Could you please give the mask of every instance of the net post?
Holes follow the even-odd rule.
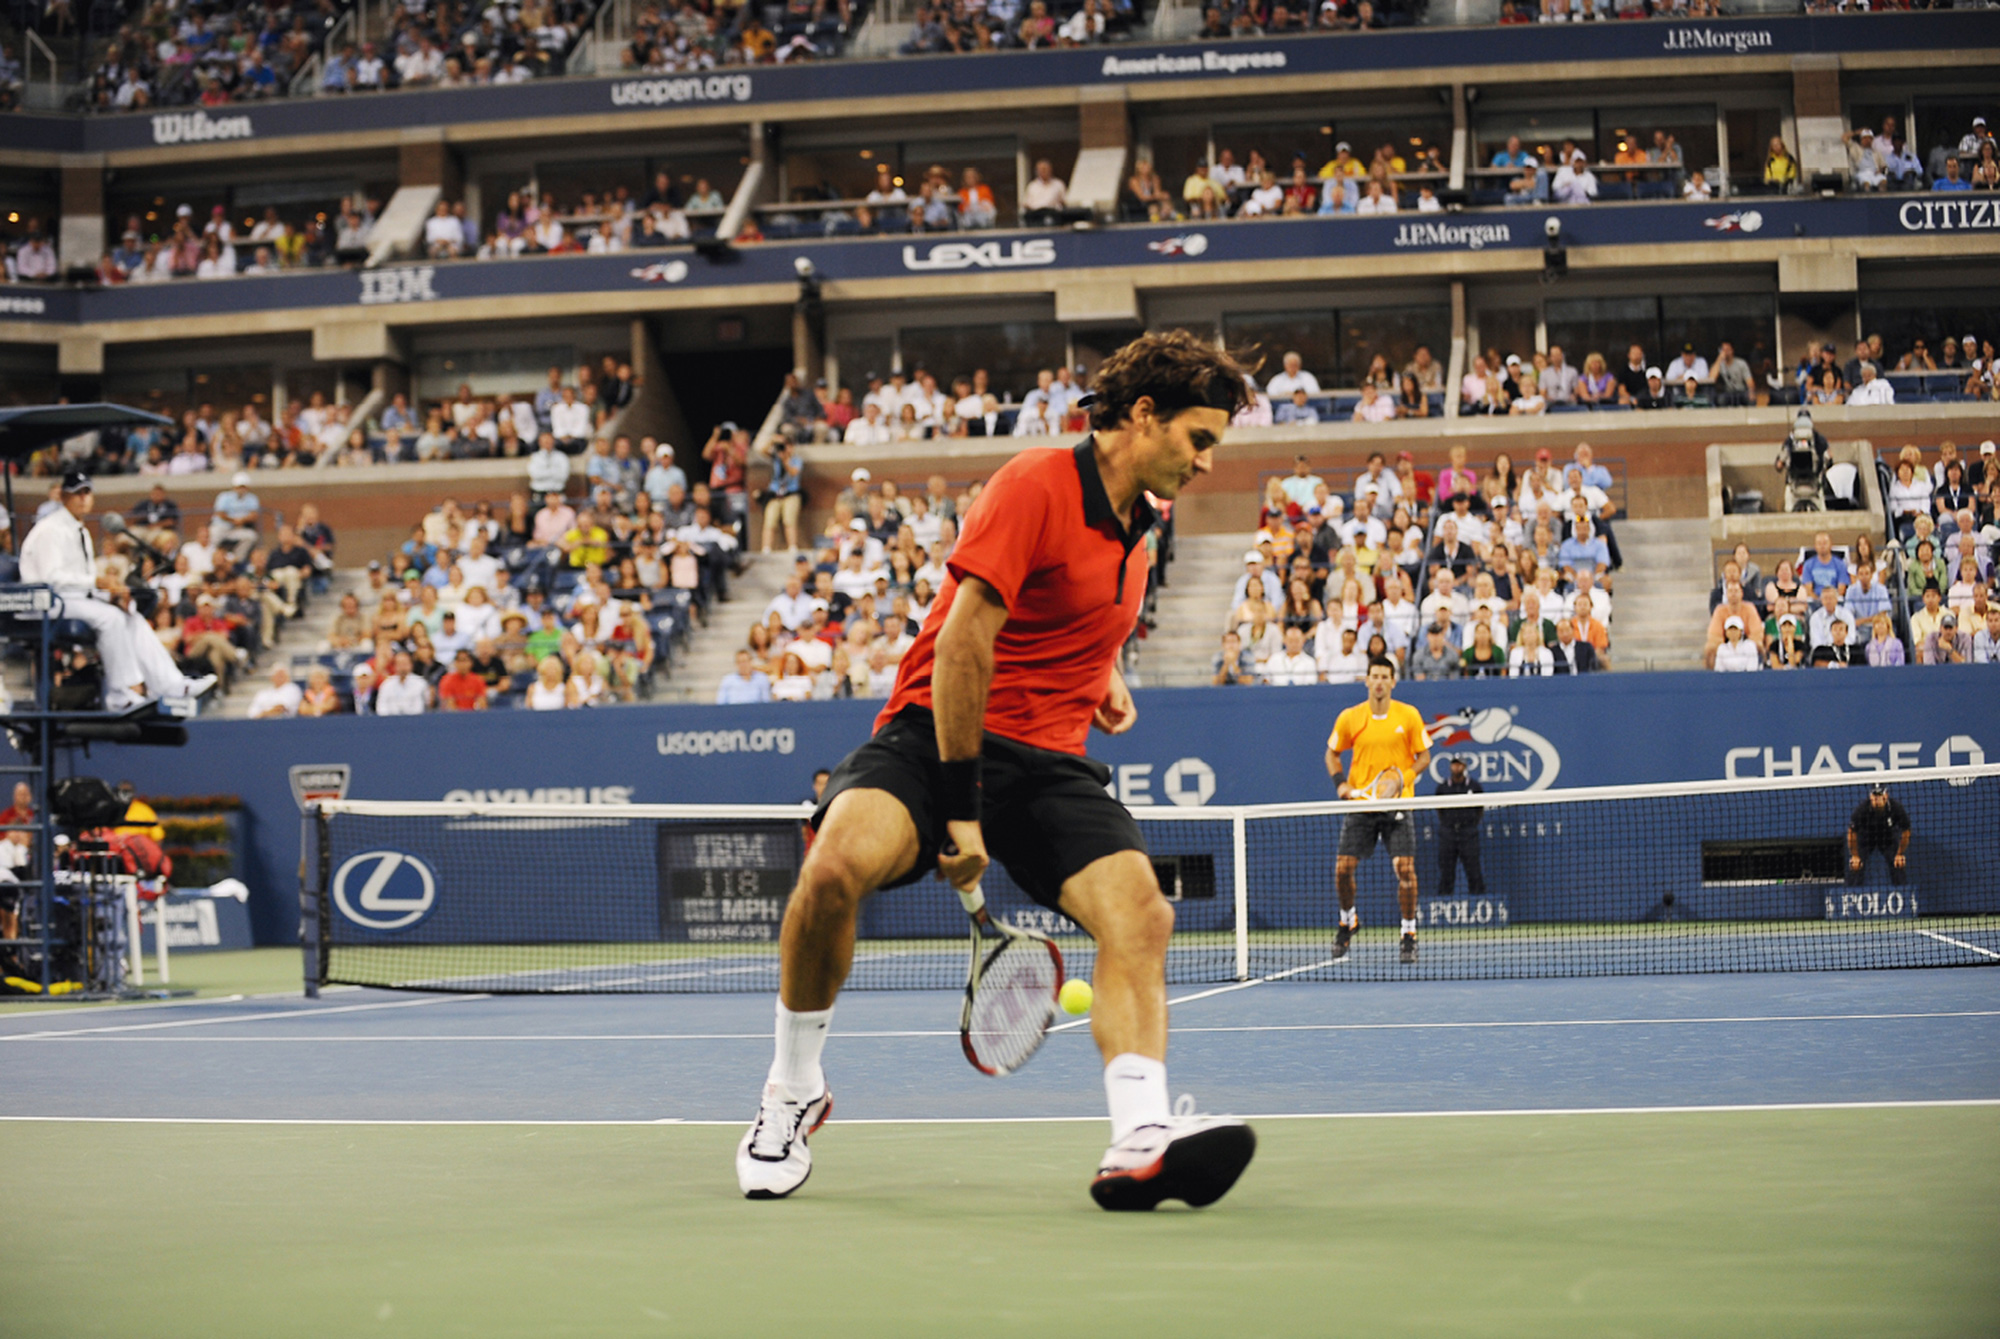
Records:
[[[317,804],[307,804],[302,818],[300,879],[300,912],[299,939],[302,955],[303,994],[307,999],[318,999],[325,976],[323,921],[325,888],[329,878],[330,850],[328,843],[328,819]],[[308,878],[309,868],[314,877]]]
[[[1246,816],[1240,807],[1231,812],[1231,829],[1233,884],[1235,962],[1235,979],[1244,980],[1249,978],[1248,899]]]

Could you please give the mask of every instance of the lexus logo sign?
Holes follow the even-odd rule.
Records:
[[[397,852],[380,850],[355,855],[340,865],[332,881],[332,897],[341,914],[360,927],[376,931],[404,930],[422,920],[434,908],[437,890],[436,879],[430,868],[417,858]]]

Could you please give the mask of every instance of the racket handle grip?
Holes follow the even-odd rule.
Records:
[[[957,890],[963,906],[968,915],[978,916],[984,908],[985,902],[982,886],[977,885],[971,890]]]

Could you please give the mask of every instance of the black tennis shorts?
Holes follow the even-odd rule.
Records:
[[[1415,845],[1412,819],[1407,811],[1393,812],[1360,812],[1349,814],[1344,820],[1336,855],[1344,857],[1366,858],[1373,854],[1379,840],[1386,845],[1392,858],[1415,857]]]
[[[1111,768],[1086,757],[1040,749],[987,733],[982,746],[984,790],[982,828],[989,854],[1035,902],[1056,910],[1063,882],[1100,858],[1126,850],[1146,851],[1141,832],[1128,810],[1106,791]],[[894,795],[910,814],[919,836],[920,850],[913,869],[884,886],[905,886],[935,873],[946,826],[935,805],[941,777],[934,718],[928,709],[912,705],[841,762],[833,772],[811,823],[816,832],[836,796],[846,789],[879,789]]]

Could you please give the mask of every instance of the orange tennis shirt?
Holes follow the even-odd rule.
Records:
[[[1410,705],[1391,700],[1384,717],[1376,718],[1366,700],[1339,713],[1327,745],[1335,753],[1353,750],[1347,783],[1354,792],[1371,785],[1383,771],[1394,768],[1404,776],[1403,794],[1412,794],[1415,780],[1415,758],[1427,749],[1424,721],[1418,711]]]
[[[931,707],[936,640],[963,579],[973,576],[993,587],[1009,612],[994,645],[994,667],[984,719],[984,730],[1030,746],[1082,755],[1093,715],[1105,696],[1117,657],[1134,626],[1145,592],[1149,564],[1140,543],[1158,516],[1143,494],[1134,502],[1131,528],[1122,527],[1111,506],[1088,437],[1074,449],[1038,448],[1021,452],[994,474],[963,521],[963,530],[947,562],[947,578],[921,631],[900,664],[896,686],[874,725],[878,731],[909,705]]]

